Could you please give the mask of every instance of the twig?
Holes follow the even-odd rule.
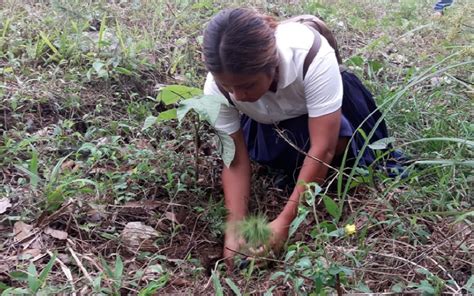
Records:
[[[71,271],[60,259],[56,257],[55,261],[59,264],[61,269],[69,282],[70,282],[72,289],[72,296],[76,296],[76,290],[74,284],[74,282]],[[54,255],[48,250],[47,252],[50,257],[52,258]]]
[[[428,252],[433,251],[439,248],[448,242],[450,242],[452,238],[453,238],[460,233],[468,229],[470,229],[471,226],[467,226],[444,240],[444,241],[435,245],[427,250],[423,251],[421,254],[414,258],[414,260],[415,260],[422,256],[427,254]]]
[[[427,254],[427,251],[423,251],[422,254],[421,254],[414,258],[414,260],[419,258],[419,257],[424,255],[425,258],[429,260],[433,263],[449,277],[458,290],[458,293],[461,289],[455,280],[449,272],[441,265]],[[411,245],[408,244],[400,241],[396,241],[392,239],[386,239],[382,238],[382,240],[386,240],[395,242],[406,246],[412,248],[410,249],[416,250],[416,248]],[[459,233],[460,232],[456,232],[454,235],[446,239],[442,244],[437,244],[431,251],[435,250],[437,248],[445,243],[445,242],[450,241],[450,238],[451,238]],[[461,230],[462,231],[465,229]]]
[[[84,267],[81,262],[77,256],[77,255],[72,249],[69,245],[67,248],[68,250],[71,254],[74,260],[78,266],[81,270],[84,275],[88,280],[91,284],[93,286],[94,286],[94,282],[93,280],[87,271]]]
[[[436,261],[432,258],[428,256],[425,257],[430,260],[433,263],[446,274],[456,287],[457,289],[457,291],[452,291],[455,293],[460,291],[461,289],[461,288],[456,281],[448,271]]]
[[[414,262],[404,258],[391,254],[380,253],[372,251],[369,251],[369,254],[380,256],[388,258],[396,259],[403,262],[407,263],[420,269],[425,270],[431,273],[427,268],[420,265]],[[458,292],[451,287],[447,285],[445,286],[454,293]]]
[[[199,162],[200,142],[199,133],[200,125],[200,121],[199,114],[196,115],[197,119],[194,123],[193,121],[194,131],[194,137],[195,153],[194,157],[195,163],[195,184],[197,185],[199,178]]]
[[[331,165],[316,157],[310,155],[295,144],[284,134],[284,130],[281,129],[277,126],[275,126],[275,130],[281,138],[287,142],[287,143],[299,152],[303,154],[307,157],[309,157],[314,160],[335,171],[339,174],[339,170]]]

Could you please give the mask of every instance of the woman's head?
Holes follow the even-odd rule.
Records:
[[[266,87],[262,83],[267,84],[265,92],[270,85],[278,63],[278,56],[274,32],[277,24],[271,17],[265,16],[249,9],[239,8],[224,10],[214,16],[208,25],[204,33],[203,51],[205,66],[214,76],[218,80],[224,76],[224,81],[217,81],[230,92],[249,93],[242,99],[247,100],[257,99],[264,94],[260,91]],[[251,78],[251,75],[256,77],[238,85],[232,81],[237,82],[243,78]],[[263,80],[261,76],[269,77]],[[252,87],[255,82],[259,85]]]

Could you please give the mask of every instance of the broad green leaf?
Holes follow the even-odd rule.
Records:
[[[229,278],[226,278],[225,281],[227,284],[229,286],[236,296],[238,296],[242,295],[239,289],[235,283]]]
[[[391,291],[395,292],[396,293],[402,293],[405,288],[405,284],[402,282],[400,282],[391,287]]]
[[[0,292],[5,290],[11,287],[9,287],[9,286],[2,282],[0,282]]]
[[[435,295],[436,289],[426,280],[422,280],[418,286],[417,288],[423,292],[431,295]]]
[[[170,85],[161,89],[158,96],[158,100],[162,102],[166,105],[174,104],[175,103],[182,99],[189,99],[193,97],[198,96],[202,94],[202,90],[197,88],[190,87],[181,85]]]
[[[364,283],[360,282],[355,288],[357,290],[364,293],[372,293],[372,292],[368,286]]]
[[[14,165],[18,170],[26,174],[27,174],[30,179],[30,183],[33,187],[35,183],[37,185],[40,179],[40,177],[36,174],[32,172],[28,169],[20,165]]]
[[[9,273],[9,277],[17,281],[26,281],[28,278],[28,274],[23,271],[13,271]]]
[[[286,253],[284,261],[287,262],[296,254],[296,250],[291,250]]]
[[[105,272],[106,276],[110,278],[110,279],[114,279],[114,273],[110,267],[107,263],[103,258],[100,258],[100,260],[104,269],[105,269]]]
[[[457,223],[464,220],[468,217],[474,217],[474,211],[468,211],[470,212],[466,212],[462,214],[456,218],[455,223]]]
[[[149,128],[157,122],[157,117],[153,116],[148,116],[145,120],[144,124],[142,128],[142,130],[145,130]]]
[[[218,150],[226,167],[230,167],[235,155],[235,144],[233,140],[229,135],[222,133],[218,132],[217,134],[218,140]]]
[[[344,266],[333,265],[328,269],[328,273],[334,276],[339,274],[342,273],[348,276],[352,275],[353,273],[353,271],[351,269]]]
[[[301,269],[307,269],[311,268],[312,264],[310,258],[308,257],[304,257],[300,259],[296,262],[295,266]]]
[[[107,26],[106,24],[107,18],[106,19],[107,15],[108,14],[104,14],[100,24],[99,34],[98,43],[98,49],[99,53],[101,50],[101,46],[103,42],[103,39],[105,31]]]
[[[130,76],[134,73],[133,72],[125,68],[117,66],[118,67],[113,68],[116,69],[114,70],[121,74],[128,75],[126,76]]]
[[[286,273],[282,271],[278,271],[274,273],[273,273],[271,277],[270,276],[270,280],[275,280],[280,277],[285,277],[286,275]]]
[[[148,296],[157,295],[156,291],[161,288],[162,288],[167,284],[169,277],[169,275],[167,274],[163,274],[165,275],[160,276],[157,281],[154,281],[148,284],[147,287],[146,287],[139,292],[138,296]]]
[[[340,210],[336,202],[333,201],[330,197],[326,196],[324,196],[323,199],[324,204],[326,208],[326,209],[331,216],[336,219],[339,219],[340,215]]]
[[[277,287],[275,286],[271,286],[273,287],[269,287],[271,288],[267,290],[263,295],[264,296],[273,296],[273,290]]]
[[[368,62],[369,67],[371,68],[374,73],[376,73],[381,69],[383,68],[383,63],[379,61],[375,60],[372,60]]]
[[[393,137],[388,137],[376,141],[368,146],[370,148],[374,150],[378,150],[387,149],[389,145],[390,144],[395,142],[395,138]]]
[[[360,56],[354,56],[352,57],[348,60],[346,64],[352,64],[356,66],[361,67],[363,65],[364,61],[364,59]]]
[[[223,288],[221,284],[220,280],[218,276],[218,273],[214,271],[212,271],[212,276],[211,276],[215,292],[215,295],[220,296],[224,296]]]
[[[203,96],[197,97],[182,101],[179,106],[177,110],[177,119],[181,122],[185,116],[190,110],[194,110],[199,116],[200,120],[206,120],[210,125],[214,126],[215,122],[216,121],[222,104],[228,105],[229,103],[224,96],[208,95]]]
[[[56,259],[56,255],[54,254],[51,258],[47,265],[45,267],[41,272],[38,277],[38,280],[41,286],[44,285],[45,282],[47,278],[51,271]]]
[[[292,237],[301,224],[306,218],[309,212],[310,211],[306,210],[304,212],[300,214],[294,219],[290,225],[290,227],[288,237]]]
[[[35,150],[33,150],[32,155],[32,159],[30,160],[29,167],[29,171],[30,171],[34,174],[30,175],[30,183],[35,189],[37,186],[39,181],[38,174],[38,152]]]
[[[46,206],[48,211],[54,211],[59,208],[64,201],[65,200],[65,196],[64,191],[63,191],[61,186],[58,186],[50,191],[46,191],[46,202],[47,202]]]
[[[41,283],[37,278],[38,276],[36,268],[33,262],[31,262],[28,267],[27,269],[28,275],[28,287],[32,292],[36,293],[40,287]]]
[[[41,31],[40,34],[40,35],[43,40],[54,53],[55,54],[59,55],[60,56],[58,49],[53,45],[49,39],[45,34],[45,33]]]
[[[56,181],[59,175],[60,170],[63,163],[72,153],[72,152],[67,155],[59,160],[53,169],[49,177],[50,187]]]
[[[23,288],[22,288],[9,288],[2,292],[1,296],[18,295],[28,295],[32,293],[27,289]]]
[[[121,282],[123,271],[124,266],[122,261],[121,256],[117,255],[115,264],[114,279],[118,281],[119,282]]]
[[[345,233],[344,228],[341,228],[334,230],[327,233],[327,236],[330,237],[342,237]]]
[[[474,293],[474,275],[471,275],[469,279],[466,283],[463,288],[464,288],[470,293]]]
[[[104,66],[105,65],[104,63],[99,61],[95,61],[92,66],[93,66],[94,70],[98,73],[100,73],[100,72]]]
[[[172,109],[167,110],[159,113],[157,120],[167,120],[176,119],[177,117],[177,110],[176,108],[172,108]]]

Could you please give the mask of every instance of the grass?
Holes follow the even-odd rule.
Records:
[[[230,276],[224,276],[220,262],[225,211],[220,186],[221,161],[217,155],[209,127],[201,126],[198,142],[195,138],[193,118],[188,118],[180,127],[174,122],[160,122],[143,131],[144,120],[170,108],[159,100],[159,90],[163,85],[178,84],[201,88],[205,74],[199,50],[203,26],[225,3],[200,1],[110,3],[103,1],[4,1],[0,13],[0,288],[6,296],[15,293],[71,294],[75,293],[152,295],[169,293],[190,294],[292,294],[360,292],[418,292],[428,294],[473,292],[472,259],[473,123],[472,8],[467,1],[457,1],[441,20],[430,18],[432,1],[403,0],[399,1],[298,1],[297,5],[283,1],[257,1],[255,7],[281,18],[304,13],[319,14],[334,29],[345,61],[373,92],[382,108],[397,148],[402,148],[414,162],[412,173],[405,179],[391,179],[369,170],[369,180],[359,171],[354,171],[358,184],[339,195],[326,187],[309,192],[300,207],[286,251],[263,270],[253,265]],[[265,213],[270,220],[276,216],[287,196],[272,187],[271,178],[255,164],[251,208],[253,214]],[[136,230],[140,238],[124,239],[122,234],[129,222],[139,222],[156,230],[157,236],[150,236],[146,228]],[[344,226],[356,224],[356,234],[344,235]],[[195,145],[200,144],[197,162]]]

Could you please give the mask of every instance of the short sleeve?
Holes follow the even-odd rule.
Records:
[[[342,106],[343,88],[342,80],[337,60],[333,51],[332,51],[321,57],[317,55],[309,67],[303,82],[306,101],[309,117],[319,117],[337,111]]]
[[[214,125],[215,129],[219,131],[230,135],[236,132],[240,129],[240,116],[239,112],[236,107],[232,106],[233,105],[227,106],[222,104],[220,108],[218,116],[216,121]],[[207,76],[203,91],[205,95],[223,95],[217,86],[211,73],[210,72]]]

